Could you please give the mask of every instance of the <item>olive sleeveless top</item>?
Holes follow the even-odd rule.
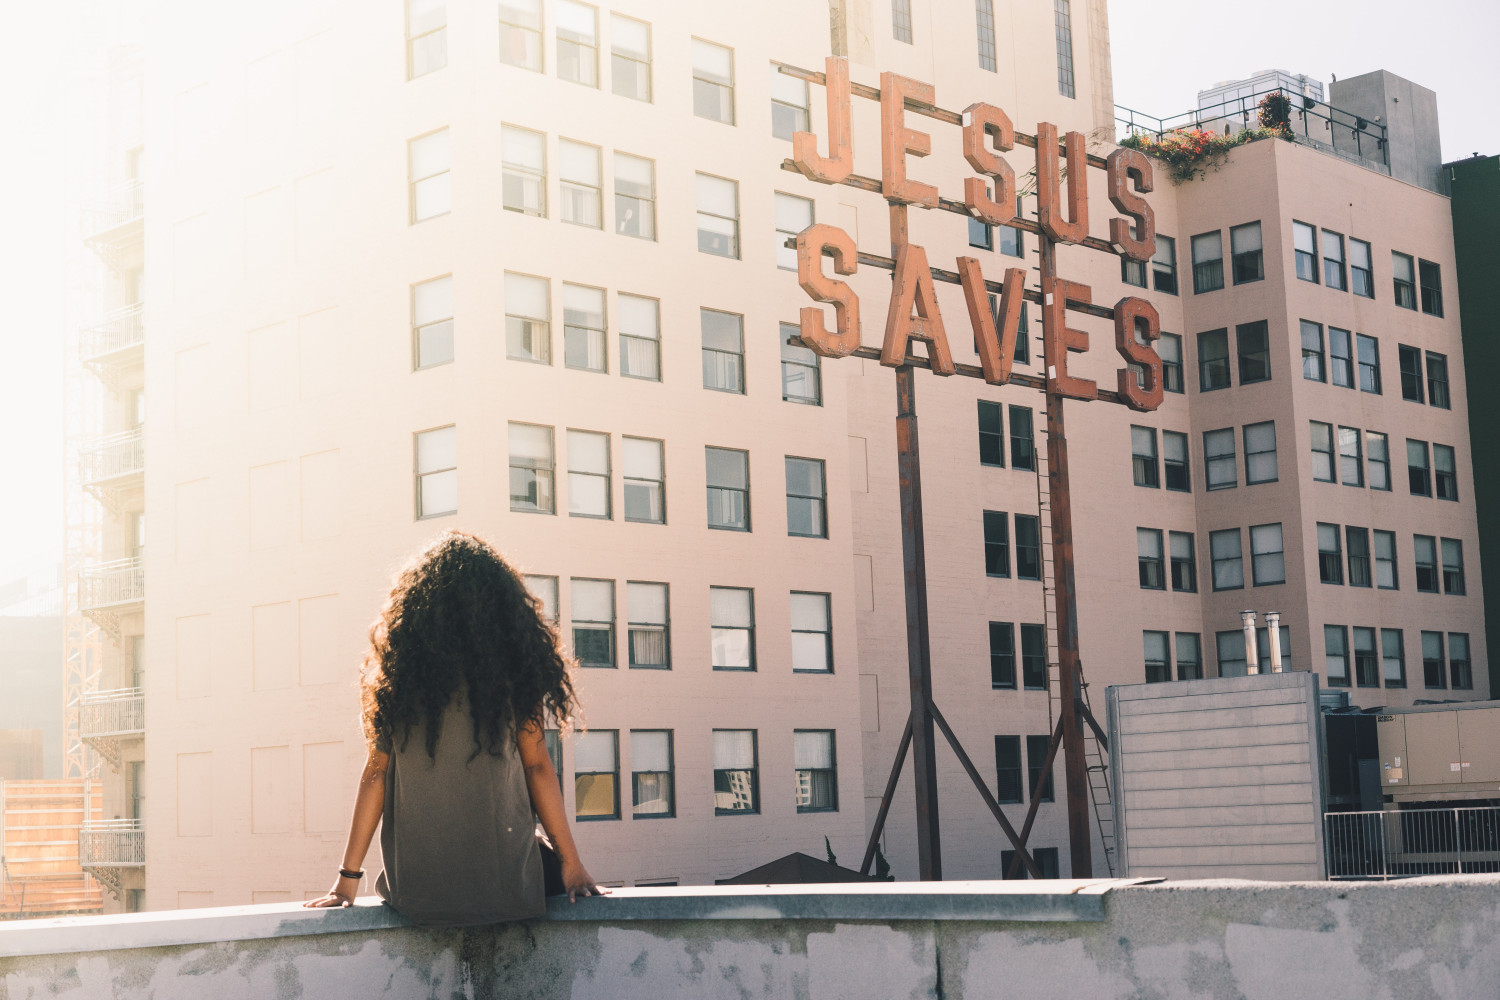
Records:
[[[435,758],[427,754],[425,725],[414,726],[404,747],[381,747],[389,753],[381,837],[384,868],[375,885],[380,896],[404,916],[416,923],[449,926],[529,919],[545,912],[543,872],[536,833],[537,826],[519,753],[513,739],[498,757],[482,750],[476,757],[472,718],[462,694],[448,706],[442,720]]]

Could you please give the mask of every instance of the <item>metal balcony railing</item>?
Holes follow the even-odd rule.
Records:
[[[80,340],[80,356],[85,363],[98,360],[128,349],[142,346],[144,342],[143,306],[140,302],[113,311],[99,324],[83,331]]]
[[[1328,878],[1385,879],[1437,874],[1500,873],[1500,807],[1466,807],[1453,808],[1324,813]]]
[[[142,602],[145,595],[145,586],[143,561],[138,557],[97,564],[88,567],[81,571],[79,577],[79,603],[81,611],[88,612]]]
[[[145,713],[143,691],[139,688],[128,688],[116,690],[87,693],[80,700],[80,737],[86,740],[99,738],[138,735],[144,732]]]
[[[78,848],[80,864],[84,869],[99,868],[142,867],[145,863],[145,841],[143,821],[138,819],[124,819],[88,822],[79,827]]]
[[[79,453],[81,482],[86,486],[95,485],[133,475],[143,473],[145,460],[143,428],[138,428],[100,438],[90,447]]]
[[[83,212],[82,226],[84,239],[88,241],[108,240],[129,224],[142,220],[144,212],[144,183],[140,180],[132,180],[115,189],[99,201],[87,206]]]

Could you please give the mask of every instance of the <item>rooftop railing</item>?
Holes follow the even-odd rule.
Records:
[[[1500,872],[1500,807],[1462,807],[1452,808],[1325,813],[1325,838],[1329,878],[1387,879],[1429,875],[1491,873]]]

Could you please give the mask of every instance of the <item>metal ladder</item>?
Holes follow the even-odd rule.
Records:
[[[1048,462],[1046,449],[1033,446],[1036,476],[1043,604],[1043,619],[1049,712],[1049,732],[1054,731],[1062,710],[1060,694],[1059,620],[1051,521],[1052,511]],[[1114,820],[1107,757],[1091,728],[1082,726],[1088,783],[1095,821],[1109,874],[1112,878],[1116,870],[1116,853]],[[1092,714],[1087,684],[1080,664],[1079,687],[1084,703]],[[1045,438],[1047,418],[1045,408],[1039,412],[1042,437]]]

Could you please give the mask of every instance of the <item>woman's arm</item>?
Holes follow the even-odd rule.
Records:
[[[517,739],[533,808],[557,850],[562,865],[562,877],[571,903],[578,895],[606,895],[608,890],[596,884],[582,864],[568,822],[557,776],[546,748],[543,729],[534,721],[523,728]]]
[[[385,797],[385,779],[389,761],[388,754],[371,749],[359,781],[357,795],[342,864],[343,871],[360,871],[377,827],[382,817]],[[351,906],[358,890],[360,880],[339,875],[330,891],[323,897],[305,902],[306,907]]]

